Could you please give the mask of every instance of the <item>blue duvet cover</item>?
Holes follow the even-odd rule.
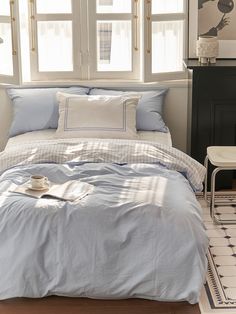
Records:
[[[191,303],[198,302],[200,291],[204,282],[207,264],[206,253],[208,242],[201,216],[201,209],[197,201],[193,190],[200,189],[205,170],[202,166],[186,155],[174,149],[159,144],[130,141],[110,141],[82,140],[58,141],[40,141],[37,145],[27,144],[0,153],[0,299],[19,297],[41,297],[52,295],[108,299],[139,298],[167,301],[186,300]],[[73,202],[68,202],[47,198],[37,199],[11,192],[11,187],[26,182],[31,174],[42,174],[47,176],[51,182],[63,183],[69,180],[79,180],[93,185],[93,191],[81,200]]]

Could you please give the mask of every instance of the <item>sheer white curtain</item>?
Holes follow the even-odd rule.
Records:
[[[10,17],[10,9],[9,0],[0,0],[0,37],[3,41],[1,45],[0,46],[0,74],[7,75],[13,75],[13,71],[12,52],[11,30]],[[6,21],[5,17],[9,17],[9,22]],[[1,18],[2,15],[2,20]]]
[[[0,37],[2,38],[3,42],[0,46],[0,74],[5,75],[13,75],[13,70],[12,53],[11,28],[11,24],[9,23],[1,23],[0,21]]]
[[[130,13],[131,11],[131,1],[129,0],[113,0],[113,12],[117,12]]]
[[[98,38],[99,42],[98,53],[98,71],[130,71],[132,67],[132,55],[131,26],[131,21],[109,21],[109,23],[99,22],[98,25],[98,32],[99,34]]]
[[[170,72],[177,71],[182,71],[183,47],[183,33],[184,21],[172,21],[168,22],[166,21],[164,22],[153,22],[152,25],[152,73]]]
[[[131,0],[97,0],[97,13],[131,13]]]
[[[7,16],[11,15],[10,14],[10,9],[9,0],[0,0],[0,15]]]
[[[37,0],[36,3],[37,12],[42,14],[47,13],[54,13],[52,14],[59,13],[72,13],[71,0]]]
[[[113,70],[119,71],[130,71],[131,69],[131,24],[130,20],[125,22],[113,22],[112,36],[111,51],[111,66]]]
[[[184,0],[152,0],[152,14],[172,13],[180,13],[184,11]]]
[[[73,71],[73,63],[72,40],[72,21],[41,21],[37,22],[38,30],[38,51],[39,71]]]

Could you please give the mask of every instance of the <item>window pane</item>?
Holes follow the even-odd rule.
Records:
[[[31,80],[30,73],[30,53],[29,40],[30,36],[29,32],[28,15],[28,0],[20,0],[19,2],[20,8],[19,12],[20,18],[20,39],[21,51],[24,51],[21,55],[21,64],[22,78],[24,82],[28,82]]]
[[[72,41],[72,21],[49,21],[47,22],[38,22],[38,45],[39,71],[73,71],[73,64]]]
[[[184,0],[152,0],[152,14],[172,13],[180,13],[184,12]]]
[[[6,16],[10,16],[10,11],[9,0],[0,0],[1,4],[0,5],[0,15]]]
[[[13,68],[12,51],[11,32],[11,27],[10,23],[0,23],[0,38],[4,39],[2,44],[0,44],[0,74],[7,75],[13,75]]]
[[[182,62],[183,58],[183,37],[184,21],[165,21],[163,22],[153,22],[152,25],[152,73],[168,72],[179,71],[183,70]]]
[[[131,28],[131,21],[97,21],[97,63],[98,71],[131,71],[132,67],[132,51]]]
[[[48,13],[49,14],[66,13],[70,13],[72,12],[71,5],[71,0],[37,0],[36,3],[37,13],[42,14]]]
[[[97,13],[131,13],[132,9],[131,8],[131,0],[97,0]]]

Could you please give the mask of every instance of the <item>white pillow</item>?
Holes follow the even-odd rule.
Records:
[[[135,95],[130,96],[124,95],[117,96],[101,95],[96,96],[82,95],[74,95],[58,92],[57,97],[59,104],[59,115],[58,128],[54,137],[61,138],[76,138],[74,137],[106,138],[137,139],[136,120],[136,107],[140,98],[139,96]]]

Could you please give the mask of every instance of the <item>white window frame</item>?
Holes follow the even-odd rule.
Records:
[[[144,48],[143,55],[144,61],[143,59],[144,67],[144,81],[147,82],[154,81],[158,81],[177,80],[186,78],[186,71],[183,66],[183,71],[156,73],[152,73],[152,23],[156,21],[176,21],[180,20],[184,21],[183,48],[183,58],[187,57],[187,52],[188,42],[187,44],[188,36],[188,1],[184,0],[184,13],[152,14],[152,0],[144,0],[144,6],[143,10],[144,14],[143,21],[144,19]]]
[[[72,13],[60,14],[36,14],[36,0],[28,0],[29,6],[29,22],[30,60],[31,82],[38,81],[52,82],[53,81],[67,81],[75,82],[101,79],[105,82],[106,80],[123,81],[137,81],[147,82],[175,80],[186,78],[186,71],[173,72],[157,73],[152,73],[152,54],[151,50],[152,30],[152,21],[163,21],[184,20],[185,24],[184,45],[184,57],[187,57],[188,9],[188,1],[185,0],[185,9],[184,13],[159,14],[151,15],[150,10],[152,0],[132,0],[132,12],[127,14],[111,13],[96,13],[96,0],[71,0],[72,6]],[[55,21],[58,20],[72,20],[73,44],[73,71],[39,72],[38,67],[37,26],[37,21]],[[97,71],[97,35],[96,28],[97,20],[112,20],[116,21],[121,20],[130,20],[132,24],[132,71]],[[20,0],[8,0],[15,5],[12,8],[12,16],[0,16],[0,23],[3,22],[11,23],[12,29],[12,38],[16,52],[12,55],[14,76],[0,75],[0,83],[18,84],[22,84],[20,45],[19,1]],[[150,14],[150,20],[147,19]],[[30,18],[32,14],[34,18]]]
[[[39,80],[44,80],[48,81],[60,79],[83,79],[82,71],[81,56],[80,58],[81,53],[80,49],[81,43],[80,32],[77,30],[81,28],[80,22],[80,18],[77,16],[81,14],[81,5],[84,0],[71,0],[72,9],[72,13],[54,14],[38,14],[36,10],[36,0],[29,0],[29,19],[30,25],[29,29],[30,43],[30,56],[31,78],[32,81]],[[37,31],[37,21],[72,21],[72,42],[73,64],[73,71],[39,71],[38,59],[39,55],[38,54]]]
[[[20,39],[20,35],[19,28],[20,30],[19,21],[19,5],[18,0],[9,0],[10,12],[10,16],[4,16],[0,15],[0,23],[7,23],[11,24],[12,47],[12,57],[13,71],[13,75],[10,75],[0,74],[0,83],[13,84],[19,84],[21,83],[20,78],[21,78],[20,57],[20,44],[19,46]],[[0,62],[4,62],[4,60],[0,60]]]
[[[88,49],[89,71],[88,69],[89,75],[88,79],[106,79],[135,80],[140,80],[140,0],[132,0],[132,13],[96,13],[96,0],[88,0],[88,11],[89,43]],[[131,21],[132,29],[132,65],[131,63],[132,71],[98,71],[97,68],[97,31],[96,26],[98,20],[121,21],[119,20]]]

